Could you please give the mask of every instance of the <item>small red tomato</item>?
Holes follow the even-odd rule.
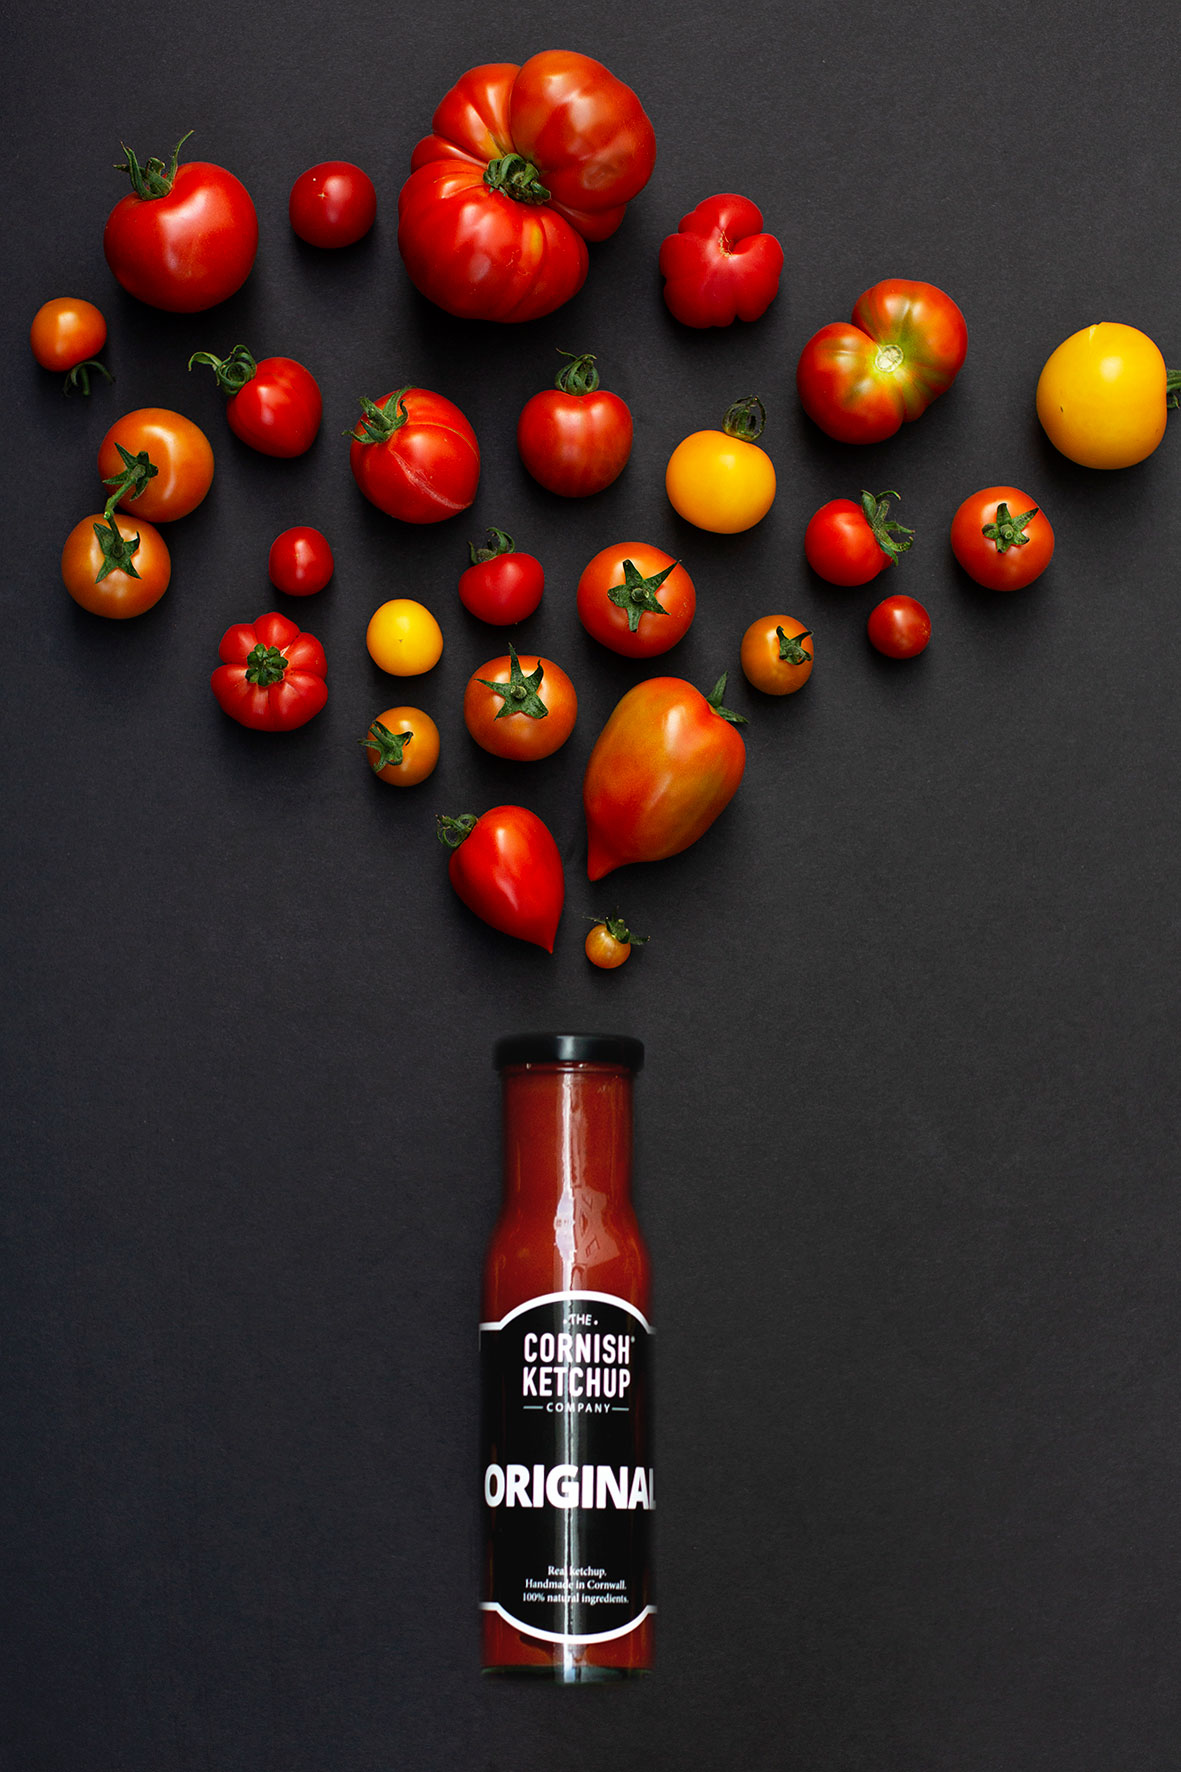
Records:
[[[762,693],[779,696],[790,694],[803,687],[812,672],[813,652],[801,643],[811,637],[811,631],[796,619],[785,615],[772,615],[753,622],[745,633],[741,644],[740,661],[747,680]]]
[[[840,442],[869,444],[882,441],[896,433],[904,422],[915,420],[939,394],[951,386],[965,359],[968,340],[966,322],[956,303],[944,291],[924,282],[888,278],[865,291],[854,306],[851,323],[832,323],[821,328],[805,345],[797,367],[797,388],[806,413],[829,436]]]
[[[974,581],[988,589],[1010,591],[1025,587],[1041,575],[1049,564],[1055,547],[1052,526],[1030,496],[1011,486],[994,486],[974,494],[962,503],[951,524],[951,546],[957,561]]]
[[[687,571],[663,550],[645,543],[626,543],[603,549],[590,561],[580,577],[577,593],[577,610],[584,627],[598,641],[620,655],[636,658],[652,657],[667,651],[681,639],[693,621],[696,603],[695,587]]]
[[[133,189],[112,210],[104,231],[103,248],[108,264],[119,283],[135,298],[165,311],[188,313],[202,311],[234,295],[251,271],[258,245],[258,222],[252,199],[238,178],[220,166],[199,161],[177,164],[186,135],[173,151],[169,165],[154,156],[141,165],[125,144],[126,163],[117,169],[129,172]]]
[[[331,548],[325,536],[317,529],[307,526],[296,526],[281,533],[271,545],[268,558],[269,578],[276,588],[291,596],[308,596],[319,592],[328,584],[334,572],[334,560]]]
[[[421,710],[410,706],[399,706],[385,711],[372,722],[365,738],[359,742],[368,750],[371,768],[379,780],[392,785],[404,787],[418,784],[432,773],[437,764],[440,748],[438,729],[431,717]]]
[[[517,430],[518,450],[528,472],[546,489],[563,497],[585,497],[603,490],[617,478],[629,460],[633,441],[633,421],[626,403],[616,395],[600,388],[594,354],[561,353],[571,359],[558,373],[554,388],[535,394],[522,409]]]
[[[63,297],[50,300],[39,308],[30,327],[30,345],[35,359],[42,368],[65,373],[65,392],[78,388],[85,394],[90,393],[89,374],[96,371],[110,381],[114,379],[105,366],[94,360],[107,339],[107,324],[100,310],[84,299]]]
[[[493,928],[552,951],[564,901],[564,875],[560,853],[549,829],[535,814],[523,807],[509,805],[494,807],[478,818],[470,813],[457,818],[437,815],[438,838],[452,850],[448,870],[452,886],[463,903]]]
[[[649,937],[633,933],[620,916],[613,916],[593,920],[593,926],[586,936],[584,951],[591,964],[601,969],[613,970],[623,965],[630,956],[633,947],[645,944]]]
[[[820,508],[810,520],[805,534],[804,551],[810,567],[829,584],[855,587],[869,582],[911,546],[914,532],[889,519],[888,499],[901,497],[897,492],[886,491],[875,496],[863,490],[858,504],[846,499],[833,500]]]
[[[301,174],[292,187],[289,199],[289,219],[294,232],[307,243],[320,248],[341,248],[355,243],[371,229],[377,213],[377,197],[373,182],[363,170],[350,162],[335,160],[317,164]]]
[[[658,267],[665,280],[664,299],[673,316],[684,324],[698,328],[730,325],[737,317],[749,322],[761,317],[777,294],[784,258],[782,247],[774,236],[763,232],[763,215],[753,202],[732,193],[706,199],[680,221],[679,231],[663,240]]]
[[[269,357],[257,362],[244,345],[236,345],[224,360],[209,352],[196,352],[189,360],[190,371],[196,363],[211,367],[222,392],[230,396],[226,411],[230,428],[242,441],[265,455],[289,459],[305,453],[316,437],[322,414],[322,397],[316,380],[304,366],[287,357]]]
[[[458,589],[461,602],[473,615],[493,625],[510,625],[523,619],[537,608],[544,591],[544,571],[539,561],[533,556],[516,551],[512,538],[500,529],[489,527],[490,546],[478,549],[469,543],[471,564],[460,576]]]
[[[222,710],[242,725],[259,731],[289,731],[304,725],[324,707],[327,697],[325,656],[319,642],[281,614],[272,611],[250,624],[235,624],[226,631],[218,651],[223,662],[211,675],[211,686]]]
[[[867,631],[870,642],[878,651],[886,656],[899,659],[910,658],[922,652],[928,644],[931,633],[930,618],[925,608],[913,598],[900,595],[888,598],[875,607],[868,618]]]
[[[363,417],[351,435],[350,466],[361,492],[382,511],[405,522],[424,524],[445,520],[468,508],[475,498],[480,475],[480,453],[474,430],[459,408],[446,398],[428,390],[406,386],[375,402],[362,398]]]
[[[157,603],[169,585],[171,568],[169,549],[154,525],[124,516],[95,514],[78,523],[67,538],[61,557],[62,580],[74,601],[93,614],[115,619],[127,619],[143,613]]]
[[[482,748],[494,755],[516,761],[538,760],[553,754],[565,743],[575,725],[578,700],[571,679],[553,661],[534,654],[521,659],[511,645],[509,654],[489,661],[470,677],[464,696],[464,717],[469,733]]]

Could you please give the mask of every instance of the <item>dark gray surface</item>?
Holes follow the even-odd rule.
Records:
[[[295,7],[283,12],[209,4],[124,17],[75,4],[12,25],[7,58],[22,125],[7,171],[10,342],[0,361],[9,461],[4,774],[12,853],[5,912],[9,985],[0,1523],[5,1545],[0,1760],[5,1772],[524,1772],[788,1767],[808,1772],[1166,1772],[1177,1766],[1177,1195],[1173,1145],[1178,435],[1130,473],[1091,475],[1052,454],[1032,414],[1037,370],[1061,337],[1100,317],[1139,324],[1179,361],[1173,10],[860,8],[541,6]],[[641,1035],[638,1196],[658,1269],[660,1672],[637,1688],[571,1693],[480,1684],[474,1605],[475,1333],[479,1263],[498,1195],[496,1035],[559,1024]],[[416,300],[395,253],[396,190],[435,101],[466,66],[560,44],[596,54],[639,91],[658,131],[657,173],[569,308],[524,330],[461,327]],[[813,682],[782,706],[733,690],[750,719],[747,782],[719,827],[683,858],[585,886],[578,787],[589,743],[619,692],[642,674],[583,637],[572,604],[580,565],[621,535],[675,548],[698,582],[698,623],[663,667],[711,683],[753,616],[787,608],[818,630]],[[119,411],[175,404],[209,430],[218,473],[206,506],[172,530],[174,588],[142,621],[106,625],[74,609],[56,577],[62,538],[95,501],[94,448]],[[205,317],[168,318],[121,296],[100,256],[119,137],[156,154],[193,126],[192,152],[234,168],[258,203],[263,247],[245,291]],[[826,443],[797,412],[791,376],[803,340],[884,275],[921,276],[951,291],[968,317],[970,356],[956,388],[890,444],[861,452]],[[500,645],[457,605],[465,539],[495,521],[544,558],[549,590],[528,636],[577,676],[581,723],[564,753],[526,773],[485,758],[461,731],[460,685]],[[291,522],[323,526],[338,553],[336,582],[301,613],[329,651],[329,708],[303,733],[269,742],[226,722],[206,686],[223,627],[270,607],[266,547]],[[482,439],[484,483],[468,519],[409,534],[362,503],[341,440],[356,400],[412,379],[459,399]],[[551,822],[568,863],[568,909],[554,959],[485,931],[450,895],[430,816],[521,798]],[[782,297],[762,323],[702,337],[667,319],[654,269],[659,240],[700,197],[730,188],[756,198],[788,254]],[[593,348],[637,417],[633,463],[609,493],[572,507],[528,483],[512,448],[519,405],[553,373],[555,346]],[[894,485],[920,541],[897,575],[932,611],[935,639],[922,661],[890,667],[863,640],[874,592],[828,590],[803,565],[802,526],[818,503]],[[354,740],[400,690],[368,663],[362,630],[379,600],[418,594],[441,615],[448,650],[414,692],[441,720],[445,755],[432,785],[399,797],[369,780]],[[748,537],[710,538],[679,524],[661,490],[671,445],[752,389],[765,398],[781,495]],[[271,463],[238,446],[190,352],[239,342],[305,359],[325,389],[323,435],[300,462]],[[1059,543],[1045,582],[1009,599],[974,591],[949,560],[945,527],[963,495],[1001,480],[1042,498]],[[28,357],[24,329],[41,300],[63,291],[96,298],[110,319],[116,387],[68,406]],[[322,157],[355,158],[377,181],[376,233],[340,257],[300,246],[285,221],[294,176]],[[653,941],[619,976],[592,974],[581,955],[582,914],[618,905]]]

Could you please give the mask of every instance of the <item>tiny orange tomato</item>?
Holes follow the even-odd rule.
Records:
[[[767,694],[780,696],[790,694],[802,688],[811,674],[813,663],[813,649],[803,645],[804,639],[811,639],[811,632],[796,619],[782,614],[766,616],[752,623],[742,638],[740,660],[743,671],[751,685]]]
[[[368,751],[370,765],[378,780],[401,787],[416,785],[424,780],[434,771],[439,757],[440,741],[436,724],[424,711],[410,706],[398,706],[386,710],[372,722],[365,738],[359,741]]]

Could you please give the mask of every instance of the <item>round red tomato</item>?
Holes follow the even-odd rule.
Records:
[[[256,361],[244,345],[237,345],[226,360],[207,352],[194,353],[189,360],[190,371],[196,363],[212,367],[220,390],[230,396],[226,411],[231,430],[245,443],[267,456],[288,459],[306,452],[316,437],[322,414],[322,397],[316,380],[306,368],[292,359],[275,356]]]
[[[145,303],[167,311],[187,313],[201,311],[222,302],[242,286],[252,267],[258,244],[257,215],[247,190],[233,174],[208,162],[177,163],[186,135],[173,151],[169,165],[153,156],[142,167],[133,153],[124,147],[133,190],[112,209],[104,234],[104,252],[114,276],[128,292]]]
[[[483,64],[466,72],[433,114],[433,132],[413,150],[411,175],[400,192],[398,242],[410,278],[423,294],[453,315],[497,321],[527,321],[553,311],[580,289],[588,268],[587,240],[603,240],[618,227],[627,205],[649,179],[656,155],[652,126],[634,93],[593,59],[567,50],[536,54],[522,66],[506,63]]]
[[[532,811],[515,805],[496,806],[478,818],[470,813],[457,818],[437,815],[437,835],[452,850],[448,867],[450,882],[462,902],[486,923],[500,931],[552,951],[564,901],[564,873],[560,853],[549,829]]]
[[[318,530],[309,526],[295,526],[281,533],[271,545],[268,558],[268,571],[270,579],[277,589],[294,596],[307,596],[320,592],[329,582],[334,572],[334,557],[326,537]]]
[[[670,650],[684,635],[693,621],[696,604],[695,586],[686,570],[663,550],[645,543],[626,543],[604,548],[590,561],[580,577],[577,593],[578,614],[587,632],[610,649],[626,657],[648,658]]]
[[[520,457],[533,478],[548,490],[566,497],[582,497],[597,493],[617,479],[630,457],[633,441],[633,422],[629,408],[620,397],[601,387],[593,353],[572,356],[557,376],[554,388],[537,393],[525,405],[518,421],[517,440]]]
[[[831,438],[848,443],[877,443],[894,434],[904,421],[916,419],[954,380],[965,359],[968,341],[965,319],[953,300],[933,284],[890,278],[864,291],[853,309],[852,324],[834,323],[821,328],[804,347],[797,369],[797,385],[804,410]]]
[[[105,484],[121,491],[117,507],[153,522],[174,521],[192,512],[205,498],[213,479],[214,455],[205,433],[189,419],[170,409],[148,407],[124,414],[109,429],[98,450],[98,471]]]
[[[811,568],[828,583],[848,587],[868,583],[912,545],[913,532],[890,519],[888,500],[901,495],[888,491],[875,496],[863,490],[859,505],[848,499],[836,499],[821,507],[810,520],[805,535],[805,554]]]
[[[951,546],[958,563],[979,585],[1002,592],[1020,589],[1037,579],[1050,563],[1054,549],[1054,531],[1040,509],[1027,494],[1011,486],[991,486],[969,497],[958,509],[951,526]]]
[[[490,546],[479,549],[469,543],[471,564],[460,576],[458,589],[461,601],[471,614],[493,625],[510,625],[523,619],[537,608],[544,591],[544,572],[540,562],[533,556],[516,551],[511,536],[496,528],[489,528]]]
[[[519,656],[511,645],[509,654],[490,660],[469,678],[464,697],[464,720],[470,735],[484,750],[503,758],[520,761],[538,760],[556,752],[569,738],[577,716],[577,699],[573,684],[565,672],[551,660],[537,655]]]
[[[931,630],[930,618],[925,608],[913,598],[899,595],[883,600],[870,614],[867,626],[869,640],[876,650],[888,657],[900,659],[913,657],[924,650],[930,640]]]
[[[299,238],[314,246],[328,249],[349,246],[368,233],[376,219],[377,199],[374,183],[361,168],[349,162],[337,160],[317,164],[306,171],[295,181],[289,196],[289,217],[292,228]]]
[[[681,323],[698,328],[731,325],[737,317],[750,322],[763,315],[778,291],[784,256],[779,240],[764,231],[762,213],[752,201],[734,194],[721,194],[702,201],[681,220],[678,232],[665,238],[660,251],[659,270],[665,279],[664,298],[669,310]]]
[[[385,513],[408,522],[424,524],[444,520],[469,507],[475,498],[480,472],[480,452],[473,428],[458,407],[441,395],[407,385],[377,402],[361,399],[364,416],[351,436],[350,466],[363,495]]]
[[[67,538],[61,557],[62,580],[74,601],[91,613],[119,620],[139,615],[157,603],[169,585],[171,567],[169,549],[153,525],[122,516],[94,514],[78,523]]]
[[[85,394],[90,393],[89,376],[96,371],[109,381],[113,379],[105,366],[94,360],[107,339],[107,324],[100,310],[93,304],[82,299],[62,297],[49,300],[39,308],[30,327],[30,344],[36,362],[45,369],[66,373],[65,392],[78,388]]]

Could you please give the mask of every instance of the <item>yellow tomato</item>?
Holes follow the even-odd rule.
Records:
[[[774,501],[777,475],[770,459],[754,440],[762,432],[764,415],[760,401],[749,399],[738,402],[727,414],[722,429],[693,432],[674,449],[666,470],[666,490],[671,503],[681,516],[699,528],[718,533],[737,533],[750,528],[764,517]]]
[[[443,650],[443,639],[439,625],[432,614],[421,604],[411,599],[393,599],[377,608],[368,625],[365,642],[372,658],[381,669],[396,676],[413,676],[429,671],[437,662]]]
[[[1038,381],[1036,400],[1038,418],[1054,446],[1071,460],[1089,467],[1107,469],[1131,466],[1154,452],[1165,433],[1168,397],[1177,379],[1169,376],[1160,350],[1145,333],[1122,323],[1097,323],[1068,337],[1049,357]]]

